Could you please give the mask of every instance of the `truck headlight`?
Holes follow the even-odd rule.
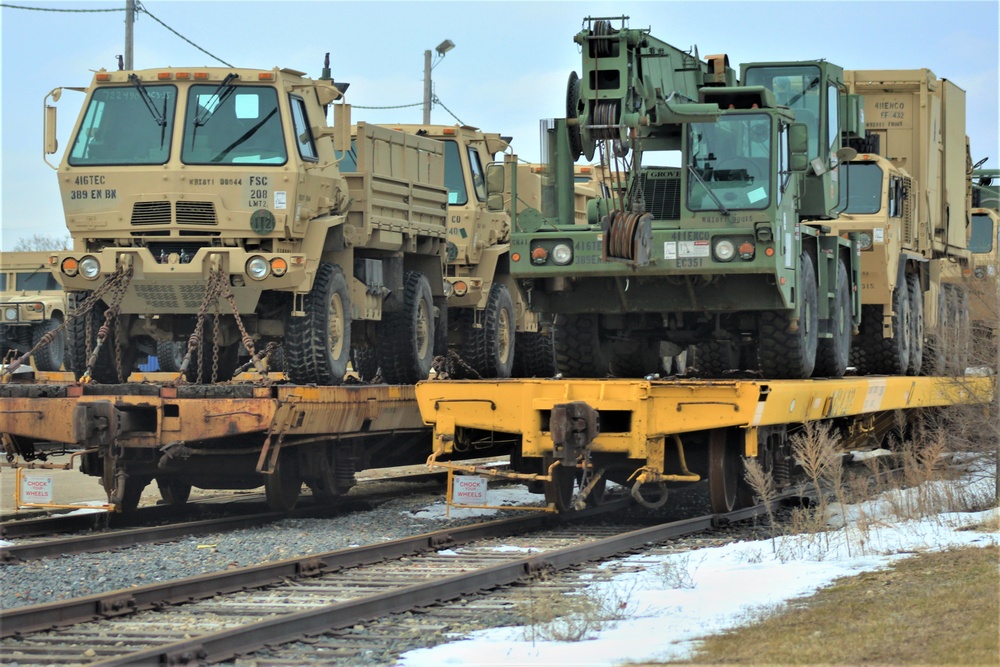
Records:
[[[100,264],[96,257],[90,256],[86,256],[79,261],[79,271],[81,276],[89,280],[94,280],[100,275]]]
[[[253,280],[263,280],[270,274],[270,266],[265,258],[258,256],[254,256],[249,259],[246,265],[246,272]]]
[[[860,248],[863,250],[867,250],[871,248],[873,243],[872,237],[870,233],[866,232],[861,232],[858,236]]]
[[[18,311],[16,307],[9,307],[4,310],[4,316],[7,321],[16,321],[18,318]]]
[[[572,261],[573,255],[571,247],[567,244],[563,243],[559,243],[554,246],[552,250],[552,257],[553,261],[556,265],[563,266],[568,264]]]
[[[714,252],[716,259],[723,262],[731,261],[735,255],[736,250],[732,241],[728,239],[720,239],[715,243]]]

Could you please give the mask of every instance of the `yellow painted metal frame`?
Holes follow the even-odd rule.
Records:
[[[592,452],[615,453],[631,459],[648,460],[663,449],[666,436],[727,427],[746,428],[746,455],[757,455],[756,429],[762,426],[799,423],[838,417],[860,417],[886,411],[970,403],[987,403],[994,398],[996,379],[992,377],[904,377],[866,376],[837,379],[794,380],[560,380],[523,379],[500,381],[425,381],[416,386],[416,396],[424,422],[434,427],[434,450],[436,457],[451,453],[458,427],[522,435],[522,456],[537,457],[552,451],[551,433],[542,430],[542,412],[564,402],[583,401],[603,414],[612,411],[628,414],[628,430],[600,433],[591,445]]]

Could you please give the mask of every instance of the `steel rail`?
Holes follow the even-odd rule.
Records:
[[[542,571],[563,569],[585,562],[603,559],[648,545],[706,530],[717,524],[741,520],[765,513],[767,507],[760,505],[728,514],[710,515],[663,524],[576,546],[510,561],[506,563],[407,587],[307,611],[294,613],[129,654],[91,663],[102,666],[163,664],[215,663],[271,645],[354,625],[361,619],[370,619],[450,600],[482,590],[510,584]]]
[[[244,590],[263,587],[287,580],[320,575],[355,566],[368,564],[477,540],[544,528],[566,522],[620,510],[631,504],[630,500],[612,502],[572,514],[562,515],[543,513],[442,530],[361,547],[355,547],[241,568],[236,568],[178,580],[41,604],[4,609],[0,637],[11,637],[104,618],[109,618]]]

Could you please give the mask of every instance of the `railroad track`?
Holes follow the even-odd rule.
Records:
[[[625,501],[566,516],[531,515],[435,532],[398,540],[148,586],[31,607],[14,608],[4,614],[2,662],[21,664],[181,664],[223,661],[257,649],[327,632],[352,628],[359,623],[513,583],[523,579],[631,551],[757,515],[765,510],[761,507],[630,530],[622,526],[574,528],[581,520],[624,509]],[[47,632],[54,625],[72,625]],[[362,653],[373,649],[357,645]]]

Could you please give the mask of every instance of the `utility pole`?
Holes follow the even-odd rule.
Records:
[[[134,69],[133,56],[133,28],[135,16],[135,0],[125,0],[126,7],[124,69],[129,71]]]
[[[423,107],[423,125],[429,125],[430,121],[432,89],[431,78],[431,64],[432,54],[431,50],[425,50],[424,55],[424,84]]]

